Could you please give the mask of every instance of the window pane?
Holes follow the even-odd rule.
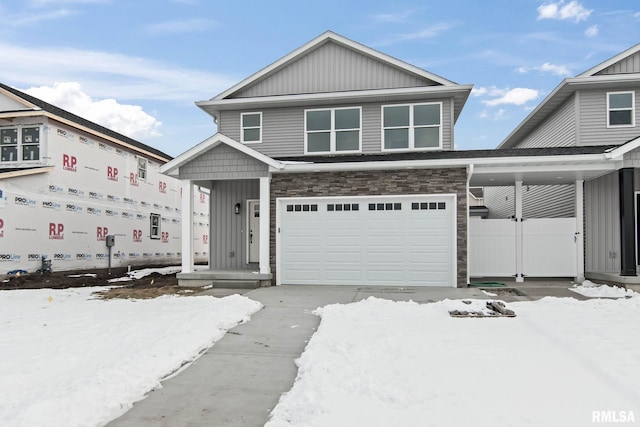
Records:
[[[408,129],[392,129],[384,131],[384,143],[385,149],[389,149],[408,148]]]
[[[435,147],[439,147],[439,127],[430,127],[426,128],[416,128],[414,131],[414,142],[415,148]]]
[[[17,161],[17,147],[13,146],[10,146],[6,147],[1,147],[0,150],[0,160],[3,161]]]
[[[433,105],[418,105],[414,106],[414,126],[427,125],[440,125],[440,104],[435,104]]]
[[[0,129],[0,144],[11,144],[9,145],[17,144],[17,129]]]
[[[622,93],[620,94],[609,94],[609,108],[632,108],[632,93]]]
[[[326,132],[319,133],[312,133],[308,134],[308,143],[307,152],[326,152],[330,151],[330,133]]]
[[[629,125],[632,123],[631,110],[623,110],[619,111],[609,111],[609,125]]]
[[[409,106],[399,106],[397,107],[384,107],[384,127],[390,127],[409,126]]]
[[[37,145],[27,145],[23,146],[23,160],[27,161],[28,160],[39,160],[39,146]]]
[[[336,151],[355,151],[359,150],[359,131],[342,131],[336,133]]]
[[[39,130],[38,126],[33,128],[23,128],[22,131],[22,142],[26,144],[38,144],[39,142]]]
[[[243,132],[243,141],[246,142],[250,142],[259,141],[260,139],[260,129],[244,129]]]
[[[360,129],[360,109],[347,109],[345,110],[335,110],[335,129]]]
[[[243,120],[242,126],[245,127],[258,127],[261,125],[260,122],[260,114],[246,114],[242,116],[242,122]]]
[[[307,111],[307,131],[320,130],[331,130],[331,110],[323,110],[321,111]]]

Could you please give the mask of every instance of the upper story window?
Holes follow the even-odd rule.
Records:
[[[360,152],[361,144],[361,107],[344,108],[305,110],[305,154]]]
[[[4,127],[0,128],[0,162],[6,162],[29,161],[36,161],[40,160],[40,126],[16,126],[14,127]]]
[[[442,103],[430,103],[426,104],[398,105],[382,106],[383,140],[382,151],[401,150],[418,150],[441,149],[442,145],[441,117]]]
[[[146,180],[147,174],[147,160],[143,158],[139,157],[138,158],[137,160],[138,164],[138,172],[137,170],[138,179],[142,180]]]
[[[261,130],[262,126],[262,112],[254,112],[252,113],[241,113],[241,124],[242,128],[241,135],[241,142],[246,143],[260,143],[262,139],[262,134]]]
[[[634,116],[635,94],[632,90],[631,92],[611,92],[607,93],[607,112],[608,110],[607,123],[607,127],[628,126],[634,126]]]

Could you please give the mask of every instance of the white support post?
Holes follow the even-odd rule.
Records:
[[[575,204],[576,226],[576,232],[575,236],[576,242],[577,271],[575,279],[576,283],[581,283],[585,280],[584,245],[584,180],[575,180]]]
[[[260,203],[259,208],[260,222],[259,273],[266,274],[270,273],[270,194],[270,177],[260,177]]]
[[[524,282],[523,269],[524,260],[523,253],[523,220],[522,185],[522,181],[515,181],[515,207],[516,233],[515,237],[516,241],[516,282]]]
[[[182,252],[181,256],[182,262],[182,273],[191,273],[194,268],[193,239],[193,233],[194,229],[193,224],[194,202],[194,189],[192,181],[188,180],[182,180],[182,198],[181,202],[182,212],[182,221],[181,230],[182,234],[181,247]]]

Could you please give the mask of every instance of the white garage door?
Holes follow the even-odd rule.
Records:
[[[455,195],[375,197],[293,198],[278,199],[278,281],[282,284],[314,284],[444,286],[455,286]]]

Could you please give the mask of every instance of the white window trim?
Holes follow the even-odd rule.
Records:
[[[262,143],[262,138],[263,134],[262,130],[263,126],[263,119],[262,112],[245,112],[241,114],[240,120],[241,140],[242,144],[257,144]],[[243,126],[243,119],[245,115],[255,115],[257,114],[260,118],[260,126],[249,126],[247,127]],[[257,141],[245,141],[244,136],[244,129],[259,129],[259,137]]]
[[[16,160],[8,161],[4,161],[0,160],[0,164],[9,164],[13,165],[26,164],[39,164],[43,163],[44,155],[44,137],[45,133],[42,123],[38,123],[34,124],[21,124],[0,126],[0,128],[17,129],[17,135],[16,150],[17,156]],[[23,138],[23,128],[39,128],[39,142],[36,144],[30,143],[24,144],[22,140]],[[38,145],[39,157],[40,158],[32,160],[23,160],[23,148],[25,145],[29,146],[34,145]]]
[[[381,106],[381,118],[380,122],[381,126],[381,152],[426,151],[434,151],[443,149],[443,102],[429,102],[427,103],[399,104],[389,104]],[[440,124],[438,125],[418,126],[418,128],[428,128],[435,127],[439,128],[439,139],[437,147],[423,147],[415,148],[414,133],[411,131],[415,128],[413,124],[414,118],[413,116],[414,106],[420,106],[422,105],[439,105],[440,111]],[[384,109],[388,107],[401,107],[404,106],[409,106],[409,141],[408,148],[385,148],[385,138],[384,113]],[[402,127],[391,127],[388,129],[399,128],[405,128],[404,126]]]
[[[147,159],[145,158],[136,156],[137,170],[137,176],[138,180],[145,182],[147,181],[148,174],[149,170],[149,163]],[[145,165],[144,169],[145,173],[145,177],[141,177],[140,174],[140,160],[143,160]]]
[[[607,128],[624,128],[635,127],[635,91],[619,91],[615,92],[606,92],[606,100],[607,110],[606,112]],[[631,94],[631,124],[613,125],[610,124],[610,111],[627,111],[627,108],[622,109],[622,108],[611,109],[609,103],[610,105],[610,95],[614,95],[617,94]]]
[[[362,106],[350,106],[352,107],[328,108],[304,109],[304,155],[310,155],[337,154],[350,154],[362,152]],[[311,112],[314,111],[331,111],[331,127],[328,131],[330,134],[330,151],[314,151],[312,152],[308,151],[308,137],[309,131],[307,131],[307,112]],[[335,128],[335,111],[342,110],[349,110],[351,109],[359,109],[359,127],[351,129],[341,129],[338,131],[352,131],[356,130],[359,132],[358,145],[358,150],[344,150],[336,151],[336,134],[337,130]],[[311,133],[322,132],[327,132],[327,130],[320,131],[311,131]]]
[[[159,240],[161,237],[161,227],[162,219],[161,214],[154,213],[150,213],[149,220],[150,218],[150,239]],[[158,218],[157,233],[152,232],[154,228],[153,224],[153,220],[154,216]]]

